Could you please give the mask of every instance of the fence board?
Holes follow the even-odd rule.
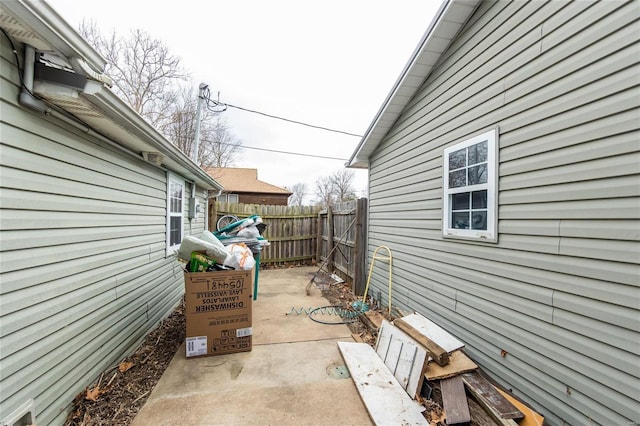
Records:
[[[262,235],[270,244],[263,249],[260,258],[261,265],[272,264],[283,265],[292,263],[299,264],[311,264],[315,262],[317,250],[318,218],[319,207],[311,206],[284,206],[249,204],[235,204],[223,202],[215,202],[215,215],[211,215],[214,224],[222,216],[230,214],[234,215],[241,219],[257,214],[261,217],[266,228]]]
[[[326,270],[336,274],[346,281],[352,283],[355,294],[360,295],[364,292],[367,251],[366,247],[367,213],[368,199],[360,199],[336,204],[329,209],[322,210],[315,206],[281,206],[250,204],[235,204],[223,202],[217,202],[210,205],[211,222],[215,224],[220,217],[231,213],[241,219],[255,214],[260,215],[267,227],[262,235],[271,243],[262,251],[260,259],[261,264],[279,265],[298,264],[309,265],[326,263]]]

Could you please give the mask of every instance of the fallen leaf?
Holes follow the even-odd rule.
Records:
[[[102,391],[99,387],[99,386],[94,387],[96,388],[91,389],[87,389],[86,396],[85,394],[85,399],[92,401],[97,401],[99,397],[105,391]]]
[[[134,366],[134,363],[130,362],[124,362],[124,361],[119,364],[119,371],[122,373],[126,372],[128,370]]]
[[[443,410],[439,415],[436,411],[432,411],[430,412],[431,422],[430,420],[431,425],[445,424],[446,418],[446,414]]]

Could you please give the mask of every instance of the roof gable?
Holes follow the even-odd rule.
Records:
[[[434,18],[402,72],[347,163],[347,167],[358,168],[368,168],[369,160],[371,155],[393,126],[406,106],[429,75],[437,62],[475,10],[481,0],[445,0],[436,14]]]

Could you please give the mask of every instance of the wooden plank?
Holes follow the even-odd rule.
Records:
[[[428,425],[417,403],[408,396],[395,378],[377,355],[371,346],[365,343],[349,342],[338,342],[338,346],[350,374],[365,406],[373,422],[377,425]]]
[[[519,426],[544,426],[544,417],[527,406],[519,401],[514,397],[508,393],[498,388],[495,389],[499,392],[515,406],[524,414],[524,418],[518,421]]]
[[[405,322],[411,326],[423,335],[431,340],[450,353],[457,349],[464,347],[464,343],[459,340],[443,329],[425,317],[416,313],[400,318]]]
[[[427,352],[422,346],[401,330],[396,327],[388,321],[384,320],[380,329],[376,346],[376,352],[411,398],[415,398],[422,384],[424,367],[427,357]]]
[[[429,380],[443,379],[474,370],[479,367],[461,351],[457,350],[450,354],[450,361],[448,365],[443,367],[440,366],[435,363],[429,363],[425,369],[425,377]]]
[[[471,417],[464,387],[464,383],[459,375],[439,381],[442,395],[443,407],[446,414],[446,421],[447,425],[466,423],[470,422]]]
[[[384,317],[380,312],[376,311],[367,311],[366,313],[365,311],[365,316],[369,319],[376,329],[380,328],[385,318]]]
[[[497,392],[494,386],[485,378],[476,372],[466,373],[460,376],[468,390],[493,418],[501,424],[512,424],[509,422],[505,422],[502,420],[522,419],[525,415],[519,410],[508,400],[501,394]]]
[[[425,348],[426,348],[430,355],[438,365],[443,366],[447,365],[449,362],[449,353],[446,351],[436,343],[418,331],[410,325],[401,319],[398,319],[393,322],[397,327],[405,332]]]

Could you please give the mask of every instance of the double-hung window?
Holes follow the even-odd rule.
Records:
[[[238,203],[239,195],[237,194],[223,194],[218,197],[218,201],[231,203],[233,204],[237,204]]]
[[[185,180],[173,174],[168,174],[167,185],[167,233],[166,237],[167,245],[167,254],[169,255],[178,248],[182,240],[184,231],[183,226],[184,199],[185,191]]]
[[[474,239],[497,242],[497,196],[498,130],[496,129],[474,137],[444,150],[443,178],[443,237]]]

